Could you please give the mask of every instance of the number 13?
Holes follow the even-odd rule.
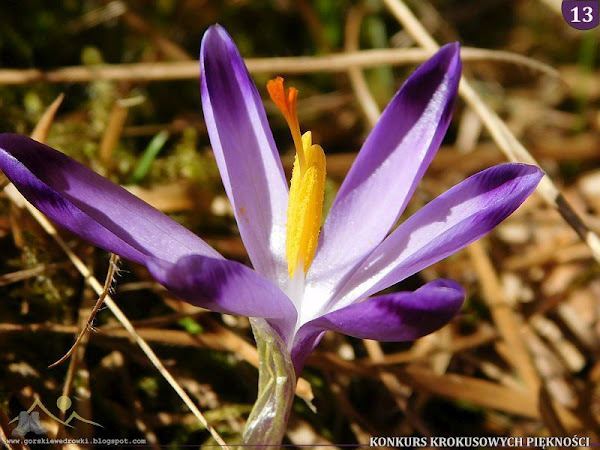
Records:
[[[593,13],[592,15],[593,10],[592,7],[587,6],[582,8],[584,16],[582,20],[579,19],[579,7],[575,7],[570,10],[573,14],[573,18],[572,22],[575,23],[579,23],[583,21],[585,23],[589,23],[593,21]]]

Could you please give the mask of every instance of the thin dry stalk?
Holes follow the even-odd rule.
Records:
[[[76,66],[64,67],[46,71],[35,69],[0,69],[0,85],[16,85],[36,82],[57,83],[82,83],[100,80],[115,80],[136,82],[199,79],[199,64],[194,61],[178,61],[176,62],[164,62],[121,64],[107,64],[91,67]],[[351,67],[372,67],[386,65],[405,65],[421,63],[427,59],[435,52],[431,49],[378,49],[311,57],[249,58],[245,60],[250,73],[284,74],[296,74],[325,72],[332,73],[344,73]],[[464,47],[461,54],[464,61],[474,61],[495,60],[526,67],[558,79],[560,74],[550,66],[517,54]]]
[[[18,282],[40,275],[58,267],[58,264],[50,264],[46,265],[42,265],[28,269],[25,269],[10,273],[0,275],[0,286],[3,286]]]
[[[87,331],[91,329],[94,320],[104,301],[110,290],[116,274],[118,270],[118,265],[119,257],[116,255],[111,253],[109,264],[109,268],[102,291],[85,323],[72,346],[66,354],[54,363],[48,366],[48,368],[52,368],[60,364],[69,358],[75,351],[85,335]]]

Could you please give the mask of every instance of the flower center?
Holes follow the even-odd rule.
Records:
[[[287,215],[286,255],[289,277],[293,278],[300,267],[306,275],[312,262],[317,245],[321,225],[326,169],[326,165],[324,152],[320,145],[312,145],[312,136],[310,130],[301,136],[296,107],[296,103],[298,91],[291,86],[286,92],[283,78],[279,77],[267,82],[267,89],[271,98],[284,115],[291,132],[296,151],[292,174]]]

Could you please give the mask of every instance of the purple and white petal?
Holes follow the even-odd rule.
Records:
[[[216,312],[253,317],[265,318],[280,334],[285,341],[292,333],[296,322],[297,312],[290,299],[276,286],[253,270],[238,262],[197,255],[191,255],[182,258],[174,264],[157,258],[148,261],[147,266],[152,276],[170,291],[187,302]]]
[[[317,318],[305,324],[298,330],[292,351],[292,356],[296,366],[301,367],[325,330],[336,331],[357,338],[384,341],[410,341],[426,335],[440,328],[450,321],[459,311],[465,297],[464,289],[457,283],[451,280],[439,279],[429,283],[413,292],[399,292],[371,298],[363,302],[352,304]]]
[[[335,291],[337,283],[341,282],[339,274],[352,270],[383,240],[397,221],[439,147],[450,123],[461,73],[460,48],[458,43],[446,45],[412,74],[389,104],[360,151],[337,196],[321,232],[321,241],[311,268],[310,277],[321,286],[330,282],[330,291]]]
[[[225,188],[234,210],[240,233],[254,268],[266,277],[283,285],[286,281],[285,242],[286,213],[288,204],[288,187],[280,160],[259,94],[232,39],[220,25],[209,27],[202,41],[200,60],[201,68],[201,91],[203,110],[212,146]]]
[[[536,166],[512,163],[495,166],[473,175],[430,202],[403,223],[379,245],[325,308],[324,311],[339,308],[380,291],[437,262],[467,246],[493,229],[517,209],[528,196],[532,193],[543,176],[543,172]]]
[[[219,258],[219,254],[197,236],[167,216],[125,190],[60,152],[27,137],[14,134],[0,134],[0,168],[29,201],[53,221],[95,245],[133,261],[144,264],[150,256],[173,262],[186,255],[198,254]]]

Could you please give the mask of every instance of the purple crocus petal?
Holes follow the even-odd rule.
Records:
[[[413,292],[399,292],[375,297],[360,303],[352,304],[319,317],[305,324],[298,330],[292,352],[292,356],[296,366],[301,366],[318,341],[324,330],[333,330],[357,338],[384,341],[410,341],[431,333],[446,324],[459,311],[465,297],[465,291],[456,281],[439,279],[429,283]]]
[[[170,291],[182,299],[192,304],[218,312],[243,316],[265,318],[280,334],[284,340],[290,335],[296,322],[297,312],[290,299],[276,286],[253,270],[238,262],[197,255],[190,255],[182,258],[174,264],[157,258],[148,261],[147,266],[152,276]]]
[[[536,166],[512,163],[498,165],[473,175],[429,203],[399,226],[392,234],[377,247],[328,306],[338,308],[380,291],[460,250],[489,232],[511,214],[533,192],[544,173]]]
[[[338,274],[349,271],[363,260],[385,237],[397,221],[440,145],[450,123],[461,73],[460,48],[458,42],[445,46],[412,74],[387,107],[359,153],[336,198],[321,232],[321,242],[311,268],[315,283],[327,283],[329,279],[341,281]]]
[[[232,39],[220,25],[209,27],[202,41],[200,60],[201,66],[201,91],[203,110],[212,146],[225,188],[233,207],[242,239],[255,269],[271,280],[284,282],[286,275],[285,250],[285,231],[288,196],[288,187],[278,154],[259,94]]]
[[[320,329],[321,330],[315,329],[310,330],[306,329],[301,332],[303,333],[295,335],[294,343],[291,352],[291,358],[295,369],[296,375],[300,374],[309,356],[319,343],[324,335],[326,330]]]
[[[167,216],[125,190],[60,152],[27,137],[14,134],[0,134],[0,167],[21,193],[37,208],[55,222],[86,240],[104,249],[144,265],[149,256],[158,257],[164,260],[174,262],[186,254],[198,254],[219,258],[219,254],[197,236]]]

